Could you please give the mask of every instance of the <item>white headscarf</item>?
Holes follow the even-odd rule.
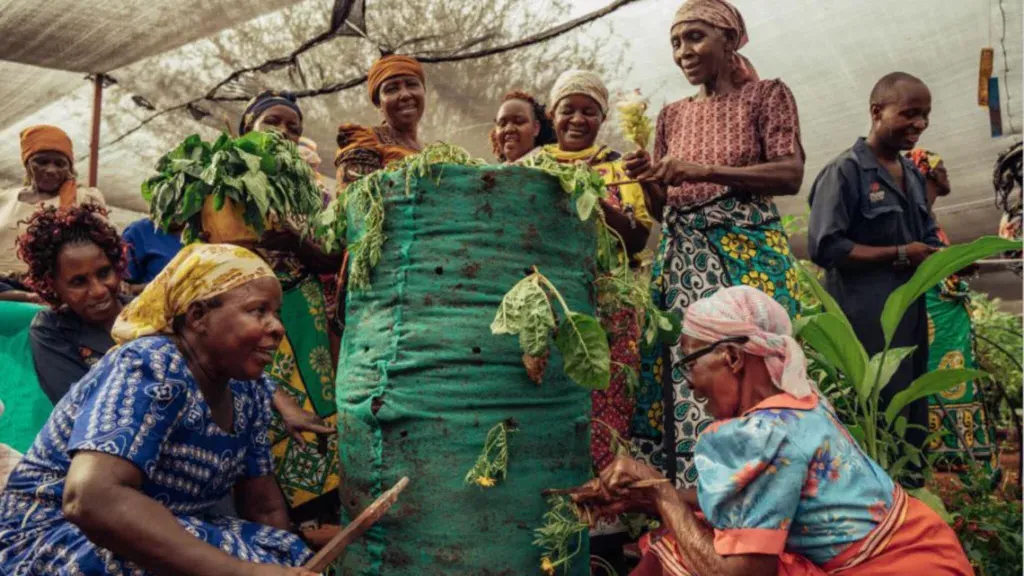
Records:
[[[556,81],[550,93],[549,102],[550,107],[553,111],[562,99],[577,94],[587,96],[594,100],[600,108],[603,116],[607,116],[609,95],[606,87],[599,76],[593,72],[574,69],[562,73]]]

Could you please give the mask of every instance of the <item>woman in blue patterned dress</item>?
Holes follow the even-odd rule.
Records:
[[[13,472],[0,499],[0,573],[11,576],[161,574],[276,576],[313,576],[299,567],[311,552],[292,532],[283,496],[274,479],[268,435],[273,390],[263,374],[285,332],[277,315],[283,293],[271,269],[256,255],[240,247],[217,245],[195,245],[184,248],[117,320],[111,333],[118,344],[60,401],[39,436]],[[212,516],[209,509],[232,490],[242,519]]]

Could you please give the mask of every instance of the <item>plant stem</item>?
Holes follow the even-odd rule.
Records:
[[[550,293],[554,295],[562,307],[567,320],[575,326],[575,324],[571,319],[572,312],[564,299],[560,293],[550,280],[540,273],[535,265],[533,269],[538,278],[544,285],[548,289]]]

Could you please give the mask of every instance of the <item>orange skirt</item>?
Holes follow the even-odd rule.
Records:
[[[785,552],[779,556],[778,576],[829,576],[839,574],[846,576],[893,576],[911,574],[926,574],[930,576],[973,576],[974,572],[953,530],[933,511],[921,502],[909,496],[898,488],[893,507],[879,526],[864,538],[850,546],[838,556],[823,566],[818,566],[802,556]],[[661,532],[646,536],[639,542],[644,557],[630,576],[699,576],[687,566],[672,534]]]

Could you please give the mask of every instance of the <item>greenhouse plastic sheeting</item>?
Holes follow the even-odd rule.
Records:
[[[342,573],[362,576],[423,575],[537,574],[542,551],[531,543],[547,508],[541,490],[580,485],[592,475],[589,448],[590,393],[565,377],[560,356],[554,350],[541,386],[527,379],[517,336],[492,336],[489,328],[504,294],[534,265],[554,283],[574,310],[593,315],[591,292],[595,238],[593,225],[580,222],[555,178],[528,168],[478,168],[444,165],[427,178],[413,178],[407,196],[405,172],[390,173],[383,182],[386,239],[380,264],[372,271],[370,290],[348,293],[346,325],[337,380],[342,503],[349,519],[402,477],[411,481],[391,511],[345,554]],[[510,435],[508,477],[490,489],[464,483],[481,450],[490,427],[513,418],[520,431]],[[589,574],[587,540],[568,574]],[[361,220],[349,214],[349,241],[361,235]]]

